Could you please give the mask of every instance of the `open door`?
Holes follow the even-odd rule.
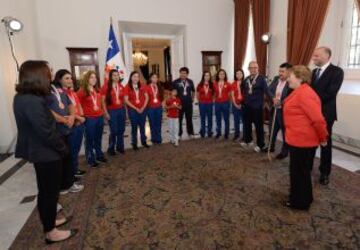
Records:
[[[172,39],[171,40],[171,55],[172,67],[171,65],[172,71],[172,76],[173,80],[177,78],[178,76],[178,72],[181,67],[185,66],[184,53],[184,37],[182,34],[178,34]]]

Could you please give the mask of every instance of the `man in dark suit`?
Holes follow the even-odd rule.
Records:
[[[270,151],[273,152],[275,151],[275,144],[278,132],[281,130],[283,140],[281,152],[275,157],[278,159],[285,159],[288,155],[288,149],[287,145],[285,141],[285,129],[283,121],[283,112],[282,107],[286,97],[290,94],[291,90],[288,85],[287,79],[289,75],[289,71],[292,67],[292,65],[288,63],[282,63],[279,68],[279,75],[275,77],[271,84],[270,83],[269,89],[273,96],[274,96],[273,101],[273,105],[271,111],[271,118],[269,124],[269,131],[271,131],[272,127],[274,113],[276,108],[276,114],[274,123],[273,134],[270,147]]]
[[[195,89],[194,84],[192,80],[188,78],[189,73],[189,69],[186,67],[182,67],[179,71],[180,77],[172,82],[172,88],[177,90],[178,96],[182,103],[182,108],[179,114],[179,137],[181,138],[183,131],[182,126],[182,122],[185,114],[186,121],[187,133],[190,139],[194,137],[194,132],[192,119],[193,113],[193,103],[195,95]]]
[[[314,51],[312,59],[317,68],[313,70],[312,79],[312,83],[311,85],[321,99],[323,115],[327,123],[327,127],[329,135],[327,145],[321,148],[321,162],[319,167],[321,175],[319,180],[322,185],[327,185],[329,182],[329,176],[331,171],[332,159],[332,141],[331,137],[333,124],[337,120],[336,97],[339,90],[342,84],[344,76],[344,71],[340,68],[330,63],[331,51],[328,47],[319,47]]]

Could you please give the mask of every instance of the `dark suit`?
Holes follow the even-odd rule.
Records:
[[[265,145],[264,140],[264,129],[263,114],[264,98],[264,94],[271,98],[273,97],[268,88],[267,81],[265,77],[259,74],[256,79],[252,79],[252,76],[247,77],[242,83],[242,93],[244,97],[243,117],[244,119],[244,142],[249,143],[253,141],[252,134],[252,123],[254,123],[256,131],[257,142],[257,146],[262,149]],[[253,87],[250,87],[253,80],[255,81]]]
[[[288,83],[286,83],[283,89],[282,94],[280,98],[281,106],[276,108],[278,109],[277,110],[275,119],[273,135],[272,140],[272,145],[268,145],[272,148],[270,149],[275,149],[275,144],[278,133],[280,129],[282,132],[283,143],[282,145],[281,154],[285,156],[288,155],[288,147],[285,141],[285,128],[283,120],[283,112],[282,107],[287,96],[291,93],[291,89],[289,87]],[[273,80],[269,87],[269,90],[274,97],[276,96],[276,92],[278,85],[280,81],[279,76],[278,76],[273,79]],[[272,107],[271,111],[271,115],[269,125],[269,131],[271,131],[271,127],[273,122],[273,115],[276,107]]]
[[[56,208],[60,189],[62,174],[62,157],[68,154],[68,149],[56,129],[56,123],[52,114],[48,108],[44,97],[37,96],[29,94],[17,94],[14,98],[13,108],[18,131],[18,135],[15,154],[15,157],[25,159],[33,163],[35,168],[38,190],[38,194],[37,205],[41,221],[43,225],[44,232],[48,232],[55,228],[56,213]]]
[[[329,133],[328,143],[326,147],[321,147],[321,156],[320,171],[322,174],[327,176],[330,175],[332,162],[332,142],[331,138],[332,132],[332,128],[334,123],[337,119],[336,96],[342,84],[344,76],[344,73],[342,69],[332,64],[330,64],[321,75],[320,78],[316,79],[317,69],[313,70],[312,81],[311,85],[321,99],[322,107],[322,112],[327,124],[328,133]]]
[[[184,86],[183,80],[179,78],[172,83],[172,88],[177,90],[178,97],[179,97],[182,103],[182,108],[179,113],[179,136],[181,137],[183,132],[182,125],[182,121],[185,114],[187,131],[188,135],[194,135],[194,132],[192,119],[193,115],[193,101],[192,96],[195,92],[194,82],[190,79],[186,79],[187,84]],[[186,87],[186,92],[185,90]]]

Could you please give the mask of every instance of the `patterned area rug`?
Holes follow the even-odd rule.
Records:
[[[360,249],[360,175],[334,166],[330,185],[326,187],[317,184],[318,174],[316,163],[313,173],[314,202],[309,212],[292,211],[282,206],[281,202],[287,198],[289,186],[288,161],[276,161],[269,163],[265,154],[258,154],[245,151],[230,141],[206,139],[181,142],[179,149],[168,144],[141,150],[137,152],[128,151],[125,156],[115,156],[106,167],[90,171],[84,180],[86,188],[82,193],[66,195],[62,200],[67,213],[76,216],[70,226],[78,228],[82,231],[77,237],[62,244],[53,245],[47,249],[218,249]],[[44,247],[40,225],[36,209],[19,234],[11,249],[40,249]]]

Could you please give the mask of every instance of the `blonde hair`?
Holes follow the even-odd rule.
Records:
[[[296,78],[300,79],[302,84],[304,83],[308,83],[309,84],[311,80],[312,73],[310,69],[306,66],[302,65],[295,65],[291,70],[291,71],[295,76]]]
[[[81,80],[81,88],[82,88],[86,95],[90,95],[89,86],[89,80],[91,76],[92,75],[94,74],[97,78],[97,75],[95,71],[91,70],[90,70],[86,72],[83,76]],[[94,87],[97,92],[98,90],[98,86],[97,83]]]

